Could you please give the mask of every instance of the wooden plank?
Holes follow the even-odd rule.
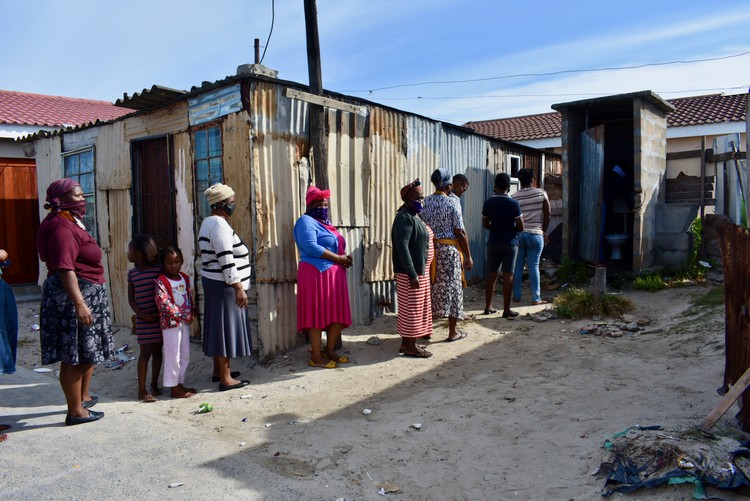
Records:
[[[708,432],[728,410],[750,385],[750,369],[748,369],[726,394],[719,403],[698,426],[702,430]]]
[[[716,163],[723,162],[735,159],[741,160],[747,158],[747,153],[743,151],[738,152],[734,152],[730,151],[716,155],[709,155],[707,152],[707,162],[712,163]]]
[[[285,91],[285,96],[294,99],[296,99],[321,106],[337,109],[352,113],[358,113],[362,115],[367,115],[367,108],[364,106],[358,106],[328,98],[300,91],[294,89],[286,88]]]
[[[675,152],[671,152],[667,153],[666,157],[667,161],[684,159],[699,158],[703,155],[701,150],[688,150],[690,151]]]

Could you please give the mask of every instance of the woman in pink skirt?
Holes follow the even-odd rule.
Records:
[[[294,227],[294,236],[300,255],[298,271],[297,302],[297,331],[309,333],[311,345],[310,367],[335,368],[338,363],[347,363],[351,360],[347,357],[336,354],[334,350],[343,329],[351,325],[351,315],[346,277],[346,269],[352,265],[352,257],[345,254],[345,241],[328,219],[328,200],[331,190],[321,190],[314,186],[309,186],[306,197],[306,213],[299,218]],[[325,329],[327,337],[325,352],[321,352],[321,337]]]

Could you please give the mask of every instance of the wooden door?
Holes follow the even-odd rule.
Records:
[[[7,158],[1,158],[0,163],[0,247],[8,252],[12,265],[3,269],[3,279],[10,284],[26,284],[38,282],[39,267],[36,246],[36,236],[39,226],[39,208],[37,190],[36,166],[34,160]]]
[[[131,151],[133,179],[132,188],[133,214],[133,235],[148,235],[152,237],[160,248],[177,244],[176,225],[175,193],[173,171],[171,163],[172,157],[172,142],[170,136],[134,141],[131,146]]]
[[[581,158],[579,212],[578,230],[579,238],[579,255],[582,260],[598,264],[601,241],[601,217],[604,157],[604,125],[600,125],[581,132]]]

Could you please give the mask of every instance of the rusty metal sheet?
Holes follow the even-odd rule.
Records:
[[[735,384],[750,366],[750,297],[747,293],[750,289],[750,232],[744,227],[727,222],[725,226],[718,226],[716,230],[720,245],[724,277],[725,311],[725,349],[726,355],[724,379],[724,385]],[[738,418],[744,431],[750,431],[750,391],[746,391],[741,398],[741,409]]]

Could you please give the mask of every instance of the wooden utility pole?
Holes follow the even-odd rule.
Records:
[[[327,165],[326,137],[324,108],[316,104],[308,103],[310,122],[310,144],[313,158],[314,182],[317,187],[324,190],[329,188]],[[304,0],[308,65],[310,93],[321,96],[323,95],[322,73],[321,69],[316,0]]]

